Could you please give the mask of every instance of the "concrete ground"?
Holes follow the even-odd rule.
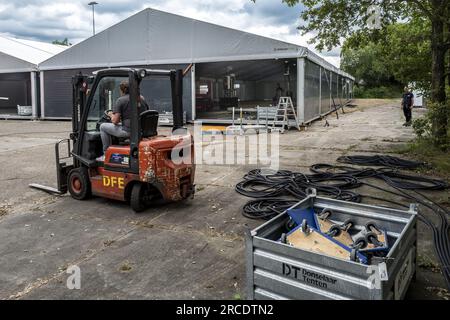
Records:
[[[194,199],[186,202],[155,206],[140,214],[136,214],[124,203],[98,198],[80,202],[67,195],[53,196],[27,187],[30,182],[55,186],[54,141],[68,137],[70,122],[10,121],[0,121],[0,299],[232,299],[245,298],[245,264],[243,234],[246,229],[258,226],[262,222],[245,219],[241,214],[241,209],[248,199],[237,194],[233,187],[252,166],[198,165],[196,175],[197,192]],[[403,120],[398,101],[380,100],[356,101],[359,107],[350,109],[337,120],[334,114],[327,117],[330,127],[324,127],[325,121],[316,122],[302,132],[290,131],[281,136],[280,168],[307,172],[310,165],[316,163],[334,163],[338,156],[356,154],[389,153],[413,138],[412,129],[402,127]],[[416,282],[410,287],[407,299],[439,299],[445,297],[444,283],[435,262],[430,233],[421,223],[419,229],[419,265]],[[81,270],[81,290],[68,290],[66,267],[77,264]],[[439,200],[449,196],[445,193],[433,193],[432,198]],[[415,111],[416,116],[424,111]]]

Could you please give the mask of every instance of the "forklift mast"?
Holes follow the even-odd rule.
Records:
[[[183,117],[183,103],[182,99],[183,95],[183,71],[181,70],[171,71],[172,100],[173,122],[173,131],[183,128],[184,124]]]
[[[72,114],[72,132],[78,136],[79,132],[79,125],[84,109],[86,102],[86,95],[88,87],[87,82],[88,77],[83,75],[80,71],[80,73],[72,78],[72,92],[73,96],[72,99],[73,103]]]

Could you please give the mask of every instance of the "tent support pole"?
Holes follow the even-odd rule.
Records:
[[[319,115],[322,115],[322,68],[320,65],[319,70]]]
[[[196,66],[197,65],[193,64],[191,70],[191,94],[192,112],[192,120],[196,120],[196,71],[195,73]]]
[[[297,61],[297,111],[298,121],[300,125],[304,123],[305,117],[304,88],[305,90],[305,58],[298,58]]]
[[[40,74],[40,99],[41,115],[41,119],[44,119],[45,117],[45,109],[44,85],[44,71],[41,71]]]
[[[333,74],[331,70],[330,72],[330,80],[329,84],[330,92],[330,110],[332,110],[333,106],[333,101],[332,103],[333,97],[333,88],[332,84]]]
[[[37,96],[36,77],[36,71],[32,71],[31,73],[30,71],[31,94],[31,98],[32,114],[32,118],[37,118]]]

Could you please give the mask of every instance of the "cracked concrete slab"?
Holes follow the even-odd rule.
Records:
[[[66,285],[66,275],[55,278],[41,289],[30,292],[25,298],[29,299],[38,298],[44,296],[48,298],[89,299],[95,299],[100,296],[106,299],[209,299],[208,289],[215,288],[214,299],[231,299],[236,290],[235,286],[223,285],[224,281],[228,283],[237,282],[243,274],[243,267],[240,260],[243,253],[242,241],[238,240],[229,244],[223,238],[213,238],[199,234],[181,232],[162,229],[141,227],[137,229],[111,244],[108,249],[89,259],[78,264],[81,269],[84,289],[68,291]]]

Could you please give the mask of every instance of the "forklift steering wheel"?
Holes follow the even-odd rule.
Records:
[[[105,110],[104,115],[105,118],[111,119],[109,113],[112,112],[112,109],[107,109],[109,110]]]
[[[107,114],[113,110],[108,109],[110,110],[105,110],[105,111],[102,117],[97,121],[96,128],[97,131],[100,131],[100,128],[101,124],[106,123],[110,123],[112,122],[110,116]]]

